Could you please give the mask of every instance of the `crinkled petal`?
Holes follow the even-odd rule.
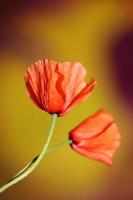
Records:
[[[28,96],[30,96],[33,101],[39,108],[43,109],[43,107],[40,97],[40,85],[39,76],[38,76],[34,66],[32,64],[30,68],[28,68],[28,69],[24,76],[25,81],[27,89]]]
[[[64,112],[61,113],[62,117],[64,115],[74,107],[72,106],[76,106],[75,105],[84,101],[90,96],[92,92],[96,85],[96,79],[91,79],[89,83],[86,85],[85,86],[79,93],[79,94],[76,95],[68,106],[64,111]]]
[[[49,95],[50,82],[51,76],[53,72],[56,65],[56,63],[55,61],[43,60],[39,60],[30,66],[25,74],[24,78],[25,78],[27,90],[29,95],[34,102],[41,108],[44,110],[48,111],[50,106],[49,103],[51,100],[51,95]],[[52,82],[55,82],[56,77],[55,75],[52,79]],[[59,104],[59,101],[58,102]]]
[[[81,63],[77,62],[66,62],[62,63],[58,63],[58,73],[65,75],[61,85],[63,92],[64,90],[65,97],[65,101],[66,101],[62,110],[62,113],[64,109],[65,110],[72,101],[81,91],[85,86],[86,84],[84,79],[87,73],[85,69],[82,65]]]
[[[58,63],[54,64],[52,63],[53,61],[48,60],[46,61],[45,62],[46,70],[49,87],[48,87],[45,95],[46,95],[48,96],[47,100],[46,105],[48,105],[49,111],[52,113],[58,113],[59,115],[63,112],[74,97],[82,90],[85,85],[84,76],[85,78],[86,72],[86,71],[82,64],[77,62],[70,62]],[[44,95],[44,100],[45,98],[46,97]]]

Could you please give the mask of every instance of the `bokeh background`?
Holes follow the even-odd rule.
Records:
[[[2,184],[27,164],[41,149],[48,130],[51,116],[35,107],[26,95],[25,86],[23,78],[24,73],[28,66],[39,58],[50,58],[62,62],[67,60],[72,61],[80,61],[87,68],[88,72],[87,81],[93,76],[97,78],[98,84],[90,99],[75,108],[66,116],[59,119],[51,145],[67,140],[68,132],[80,122],[100,108],[104,107],[110,111],[115,117],[122,136],[121,146],[115,155],[113,167],[108,167],[73,152],[69,146],[67,146],[50,153],[44,159],[39,166],[30,176],[0,195],[0,200],[50,200],[54,199],[63,200],[71,199],[82,200],[133,200],[133,91],[133,1],[123,0],[91,0],[87,1],[83,0],[61,0],[15,1],[4,0],[0,2],[0,105],[0,184]]]

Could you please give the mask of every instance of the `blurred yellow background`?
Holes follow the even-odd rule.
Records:
[[[128,0],[90,1],[81,0],[73,1],[58,0],[52,1],[27,1],[19,2],[15,0],[11,2],[7,0],[1,3],[0,10],[0,22],[1,26],[0,37],[0,89],[1,93],[0,104],[0,179],[0,184],[2,184],[21,169],[40,151],[50,124],[51,116],[34,106],[26,94],[25,86],[23,77],[25,71],[30,64],[39,59],[46,58],[54,59],[61,62],[66,61],[79,61],[87,68],[88,72],[87,81],[92,77],[97,77],[98,85],[91,97],[87,101],[76,107],[65,117],[59,118],[51,145],[67,140],[68,132],[84,119],[100,108],[105,108],[112,113],[115,117],[122,136],[121,146],[115,155],[113,167],[108,167],[75,153],[68,145],[64,147],[48,154],[33,173],[22,181],[0,195],[0,200],[22,200],[26,199],[39,200],[65,199],[88,200],[118,200],[133,199],[133,176],[132,172],[133,166],[132,156],[133,148],[132,122],[133,116],[133,83],[132,85],[133,74],[133,2]]]

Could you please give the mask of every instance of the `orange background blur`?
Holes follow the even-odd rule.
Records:
[[[66,146],[53,152],[49,153],[31,175],[23,180],[0,195],[0,200],[56,200],[73,200],[133,200],[133,125],[132,121],[133,117],[133,18],[133,1],[123,0],[100,0],[88,1],[82,0],[28,1],[13,1],[5,0],[1,2],[0,9],[0,90],[1,94],[0,101],[0,184],[2,184],[26,165],[41,149],[49,127],[51,116],[35,107],[26,95],[25,86],[23,78],[24,73],[28,66],[35,61],[42,58],[50,58],[61,62],[66,61],[79,61],[87,68],[88,72],[87,81],[93,76],[97,78],[98,84],[90,99],[75,108],[66,116],[58,119],[54,137],[51,144],[55,144],[67,140],[68,132],[80,122],[100,108],[104,107],[112,113],[115,117],[122,136],[121,146],[115,154],[113,167],[108,167],[79,155],[72,151],[70,147]]]

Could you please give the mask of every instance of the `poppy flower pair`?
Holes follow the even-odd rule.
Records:
[[[93,77],[87,85],[84,79],[87,73],[85,69],[81,63],[77,62],[67,62],[59,63],[55,61],[46,59],[44,60],[39,60],[30,66],[26,72],[24,76],[28,93],[28,94],[36,105],[41,109],[51,114],[56,114],[59,116],[63,116],[67,114],[75,105],[85,100],[90,96],[92,92],[96,85],[96,81]],[[100,161],[108,165],[112,165],[112,157],[115,151],[118,147],[120,143],[120,135],[114,119],[112,115],[103,109],[101,109],[95,114],[84,121],[78,126],[69,133],[69,137],[72,142],[71,145],[72,149],[81,154],[95,160]]]

